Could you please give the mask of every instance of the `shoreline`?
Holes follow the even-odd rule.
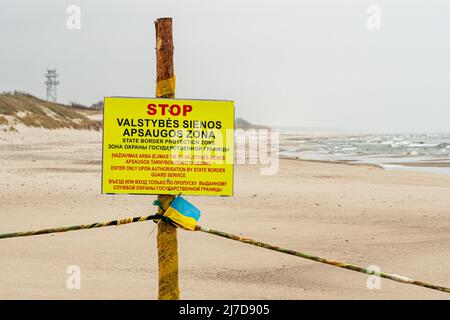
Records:
[[[76,142],[81,142],[88,139],[92,143],[98,142],[101,143],[102,131],[89,130],[63,129],[48,129],[25,126],[21,125],[17,127],[17,132],[8,132],[0,131],[0,149],[7,149],[9,145],[20,145],[30,147],[34,144],[57,142],[60,139],[67,139]],[[446,162],[439,158],[420,161],[399,162],[393,159],[409,158],[408,156],[396,155],[388,157],[393,161],[386,161],[382,163],[376,163],[366,162],[360,159],[350,160],[318,159],[302,158],[299,156],[280,155],[280,159],[288,159],[311,162],[340,164],[354,166],[363,166],[376,167],[384,170],[393,171],[403,171],[408,170],[416,172],[426,172],[438,174],[450,174],[450,162]],[[299,136],[300,140],[322,138],[327,139],[335,137],[342,137],[342,135],[333,135],[329,133],[325,133],[321,135],[318,133],[308,138],[307,136]],[[383,155],[372,155],[371,158],[383,158]],[[345,137],[351,137],[356,135],[345,135]],[[101,153],[101,145],[99,151]]]
[[[284,156],[304,160],[326,161],[332,163],[346,163],[375,165],[387,170],[410,170],[420,172],[425,171],[440,174],[450,174],[450,133],[434,134],[424,134],[420,133],[412,134],[344,134],[340,133],[332,134],[328,132],[316,133],[309,137],[301,132],[297,134],[291,133],[282,135],[280,139],[280,153]]]
[[[445,162],[441,163],[433,163],[411,162],[390,163],[380,164],[361,162],[357,162],[350,160],[331,160],[309,159],[303,159],[299,157],[280,156],[280,159],[291,160],[316,163],[333,164],[353,166],[357,166],[370,167],[380,169],[386,171],[408,171],[420,173],[428,173],[440,175],[446,175],[450,174],[450,163]]]
[[[318,163],[331,164],[336,164],[354,166],[374,167],[379,169],[386,170],[381,165],[370,163],[357,162],[353,162],[349,160],[348,161],[344,160],[330,160],[310,159],[303,159],[298,157],[294,157],[284,156],[280,155],[280,159],[288,160],[292,160],[306,162]]]

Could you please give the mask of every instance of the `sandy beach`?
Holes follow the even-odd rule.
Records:
[[[252,238],[280,246],[363,266],[378,265],[383,272],[394,273],[450,287],[450,175],[402,171],[388,171],[372,166],[281,159],[278,175],[262,176],[257,165],[236,165],[234,197],[186,197],[202,210],[201,225]],[[18,133],[0,133],[0,233],[95,222],[155,213],[152,203],[154,196],[100,195],[101,173],[101,132],[92,131],[23,129]],[[152,221],[130,225],[48,235],[0,240],[1,263],[0,268],[0,299],[157,299],[157,262],[155,233],[149,236],[155,225]],[[381,279],[381,289],[367,289],[366,282],[369,276],[197,232],[179,231],[180,287],[182,299],[449,299],[449,294]],[[66,288],[67,268],[70,264],[81,267],[81,290],[70,290]]]

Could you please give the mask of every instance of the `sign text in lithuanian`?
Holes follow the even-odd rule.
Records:
[[[219,195],[231,196],[233,192],[233,153],[234,131],[234,105],[233,101],[164,99],[105,97],[104,104],[103,158],[102,193],[149,194]]]

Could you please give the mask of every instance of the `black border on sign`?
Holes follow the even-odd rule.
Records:
[[[106,99],[111,98],[116,98],[139,99],[147,99],[170,100],[182,100],[205,101],[213,101],[232,102],[233,104],[232,112],[233,116],[233,147],[232,180],[232,189],[231,195],[212,195],[190,194],[185,194],[188,196],[211,196],[230,197],[234,197],[235,178],[234,180],[235,172],[235,163],[234,159],[235,155],[234,149],[235,141],[235,137],[234,135],[236,126],[235,109],[235,100],[211,99],[202,99],[180,98],[168,98],[146,97],[139,97],[117,96],[105,96],[103,99],[103,107],[102,114],[103,112],[102,127],[102,157],[101,184],[101,194],[110,195],[141,195],[145,196],[152,195],[158,195],[157,193],[153,194],[153,193],[103,193],[104,162],[104,152],[105,130],[105,120],[104,122]]]

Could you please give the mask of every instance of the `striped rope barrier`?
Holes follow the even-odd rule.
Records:
[[[351,270],[362,273],[375,275],[384,278],[398,282],[415,285],[448,293],[450,293],[450,288],[432,284],[425,282],[412,279],[396,274],[380,273],[354,265],[337,261],[331,260],[297,251],[286,249],[261,242],[220,231],[215,230],[199,226],[197,226],[195,230],[210,234],[249,244],[267,249],[272,250],[318,262],[330,265],[337,267]]]
[[[248,238],[242,237],[221,231],[216,230],[203,227],[197,225],[195,230],[252,245],[307,259],[341,268],[352,270],[357,272],[379,276],[391,280],[402,283],[415,285],[444,292],[450,293],[450,288],[432,284],[425,282],[416,280],[403,276],[395,274],[381,273],[354,265],[307,254],[299,251],[291,250],[275,246]],[[38,235],[64,232],[112,226],[117,226],[132,223],[162,219],[167,222],[171,221],[167,218],[160,214],[153,215],[120,219],[105,222],[54,228],[44,229],[33,231],[8,233],[4,234],[0,234],[0,239]]]
[[[54,228],[44,229],[33,231],[19,232],[0,234],[0,239],[9,238],[30,236],[46,234],[72,231],[86,229],[101,228],[99,227],[117,226],[132,223],[158,219],[161,217],[158,213],[153,215],[145,216],[129,218],[120,219],[104,222],[93,223],[91,224],[76,225],[65,227],[60,227]]]

